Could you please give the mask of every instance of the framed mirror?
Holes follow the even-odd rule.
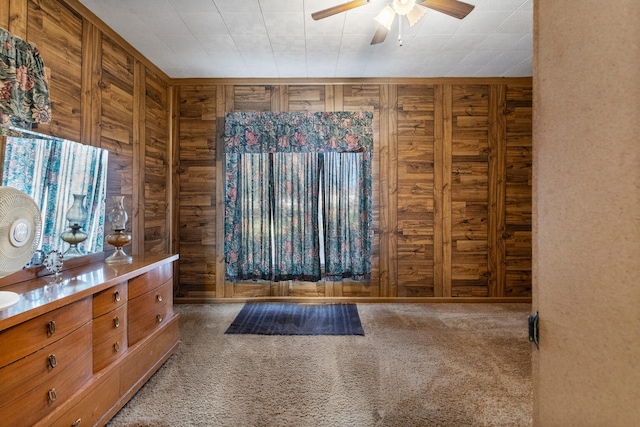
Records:
[[[40,256],[53,251],[66,252],[71,245],[61,239],[61,234],[69,230],[68,214],[75,201],[80,200],[87,216],[79,226],[87,235],[87,239],[77,244],[78,255],[86,255],[103,251],[108,154],[106,150],[59,138],[15,128],[1,128],[2,134],[0,142],[0,159],[3,166],[1,185],[15,188],[29,195],[40,208],[43,225]],[[34,266],[39,264],[34,256]]]

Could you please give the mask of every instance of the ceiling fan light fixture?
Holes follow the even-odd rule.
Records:
[[[422,16],[426,13],[426,8],[420,6],[416,4],[412,10],[406,16],[409,22],[410,26],[412,26],[420,20]]]
[[[412,12],[416,4],[415,0],[394,0],[392,5],[395,12],[399,15],[403,16],[407,15]]]
[[[393,24],[396,14],[401,16],[406,16],[408,21],[411,26],[418,22],[425,13],[427,8],[450,16],[459,19],[463,19],[473,10],[475,6],[459,0],[385,0],[391,2],[374,18],[378,25],[370,44],[375,45],[384,42],[385,39]],[[349,0],[347,2],[312,13],[311,17],[315,20],[327,18],[327,17],[369,4],[372,0]],[[400,45],[402,45],[402,19],[399,18],[398,30]]]
[[[375,18],[376,23],[377,22],[388,30],[390,30],[392,24],[395,17],[395,12],[393,8],[387,5]]]

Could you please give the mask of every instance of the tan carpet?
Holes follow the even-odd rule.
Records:
[[[443,426],[529,426],[532,415],[531,345],[528,341],[526,319],[530,309],[530,304],[357,304],[366,336],[289,336],[225,335],[224,332],[241,308],[243,304],[175,305],[180,315],[181,348],[110,422],[109,427],[174,426]]]

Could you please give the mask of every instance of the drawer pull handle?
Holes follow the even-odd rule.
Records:
[[[58,363],[55,354],[50,354],[48,357],[48,361],[50,366],[52,369],[56,367],[57,367]]]
[[[157,314],[156,318],[158,323],[161,323],[163,320],[163,318],[161,314]]]
[[[49,336],[54,334],[56,331],[56,324],[54,320],[52,320],[48,322],[47,327],[47,332]]]
[[[121,299],[121,297],[119,291],[115,291],[114,294],[114,298],[115,302],[119,302]]]
[[[120,348],[119,342],[116,342],[113,347],[114,348],[114,352],[117,353],[119,352]]]
[[[157,302],[162,302],[163,298],[161,294],[157,294],[156,298]]]
[[[118,328],[120,325],[119,317],[117,315],[114,319],[114,328]]]
[[[53,388],[48,391],[49,404],[50,403],[52,403],[56,401],[57,399],[57,394],[55,388]]]
[[[81,423],[81,418],[79,418],[73,422],[71,426],[72,427],[80,427]]]

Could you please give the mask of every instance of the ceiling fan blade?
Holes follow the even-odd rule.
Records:
[[[311,15],[314,20],[318,20],[326,18],[330,16],[356,8],[368,4],[370,0],[354,0],[349,2],[341,4],[322,10],[315,12]]]
[[[419,4],[421,5],[456,18],[461,19],[465,17],[473,10],[475,6],[456,0],[427,0]]]
[[[381,43],[384,41],[389,31],[385,26],[378,24],[377,29],[372,39],[370,44],[373,45]]]

